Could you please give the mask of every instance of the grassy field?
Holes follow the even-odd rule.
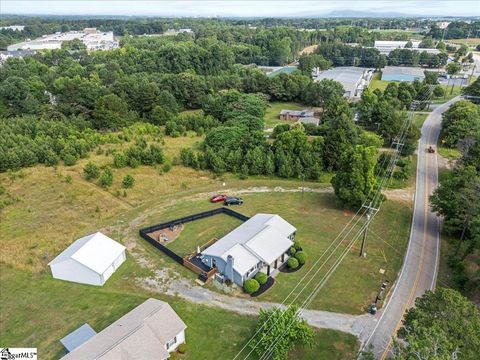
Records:
[[[473,38],[449,39],[448,42],[461,45],[461,44],[465,44],[471,46],[471,47],[475,47],[480,44],[480,38],[471,37]]]
[[[461,94],[461,91],[462,87],[457,85],[453,86],[453,93],[452,90],[452,86],[443,85],[442,87],[445,89],[445,96],[440,98],[435,98],[432,100],[432,104],[441,104],[446,102]]]
[[[182,257],[195,251],[197,247],[202,245],[214,238],[220,238],[225,235],[243,222],[226,214],[222,214],[198,220],[184,224],[184,228],[176,239],[166,246]]]
[[[381,73],[375,73],[369,85],[369,89],[372,91],[376,90],[374,89],[379,89],[382,91],[384,91],[390,81],[387,81],[381,80]]]
[[[76,284],[51,279],[48,273],[37,274],[12,268],[2,264],[0,274],[1,286],[0,341],[10,347],[38,347],[40,359],[58,359],[65,351],[58,340],[87,321],[98,332],[150,297],[156,297],[169,302],[188,327],[186,331],[187,351],[185,359],[218,359],[233,358],[252,334],[256,318],[243,316],[219,309],[185,302],[179,299],[148,293],[142,289],[128,286],[122,278],[129,276],[135,265],[130,257],[125,264],[116,272],[103,288]],[[353,359],[357,348],[356,338],[338,331],[317,331],[315,348],[301,351],[305,359],[314,359],[317,353],[328,354],[334,350],[333,356],[337,359]],[[298,358],[295,351],[290,358]]]
[[[332,277],[321,293],[312,304],[312,308],[357,314],[363,313],[383,280],[387,279],[393,281],[400,266],[408,237],[411,212],[410,204],[388,201],[384,205],[384,209],[376,218],[371,227],[371,233],[368,239],[367,258],[358,258],[359,244],[357,243],[338,270]],[[303,199],[301,193],[273,193],[242,194],[245,204],[234,209],[250,217],[258,212],[277,213],[298,228],[297,237],[302,243],[309,259],[318,258],[352,216],[352,212],[339,210],[335,205],[333,193],[305,193]],[[313,259],[299,271],[291,274],[278,274],[274,288],[255,299],[263,301],[281,302],[299,280],[313,265]],[[167,218],[184,215],[197,211],[205,210],[218,206],[204,200],[200,201],[183,202],[170,207],[159,209],[159,213],[153,212],[145,220],[144,225],[149,225]],[[182,267],[169,261],[172,267],[180,272]],[[379,273],[380,268],[386,270],[384,275]],[[158,266],[163,266],[159,261]]]
[[[445,158],[449,160],[455,160],[461,157],[461,154],[459,150],[458,149],[443,147],[445,146],[438,146],[437,148],[438,154]]]
[[[297,110],[302,110],[308,107],[298,103],[286,102],[271,102],[268,107],[264,118],[265,120],[265,128],[268,129],[273,128],[277,125],[286,123],[293,124],[293,121],[279,120],[279,114],[282,109]]]

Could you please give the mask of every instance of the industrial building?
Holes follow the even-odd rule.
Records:
[[[9,26],[6,26],[0,27],[0,30],[6,30],[19,31],[23,31],[25,27],[26,26],[20,25],[13,25]]]
[[[345,91],[344,96],[350,99],[355,99],[360,97],[364,88],[368,87],[368,85],[373,75],[373,69],[369,69],[357,67],[338,67],[324,71],[320,71],[317,67],[313,69],[312,74],[313,80],[316,82],[326,79],[330,79],[341,83]]]
[[[43,36],[33,40],[27,39],[27,41],[7,46],[7,51],[28,50],[47,50],[60,49],[63,42],[78,39],[82,41],[88,50],[108,50],[118,48],[119,44],[114,37],[113,32],[100,32],[95,28],[87,28],[82,31],[72,31],[64,33],[56,32],[58,33]]]
[[[398,49],[404,49],[408,42],[409,41],[375,41],[374,48],[376,48],[381,54],[385,55],[389,55],[393,50]],[[437,54],[441,52],[438,49],[426,48],[419,48],[421,41],[411,41],[412,47],[407,49],[421,52],[425,51],[429,54]]]
[[[424,73],[425,69],[418,67],[404,67],[390,66],[386,66],[382,71],[382,75],[381,80],[390,81],[401,81],[412,82],[415,80],[423,80],[425,77]]]

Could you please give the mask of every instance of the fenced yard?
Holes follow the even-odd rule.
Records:
[[[190,254],[196,250],[197,246],[201,246],[215,238],[219,239],[238,226],[242,223],[242,221],[222,213],[216,216],[205,218],[192,222],[184,224],[183,228],[175,239],[167,244],[166,246],[173,251],[183,257]]]
[[[197,254],[197,248],[201,246],[203,250],[206,243],[213,244],[218,237],[227,233],[229,225],[231,230],[249,218],[226,207],[219,207],[214,209],[205,211],[144,228],[139,231],[141,237],[178,263],[184,266],[198,275],[202,281],[206,281],[215,273],[215,269],[210,268],[199,261]],[[183,236],[185,243],[175,247],[166,245],[170,244],[181,243],[182,240],[179,235],[175,240],[171,241],[167,239],[162,231],[169,231],[169,234],[174,234],[185,229],[185,224],[189,225],[189,232]],[[218,215],[224,215],[227,219],[227,225],[218,220]],[[199,224],[203,220],[212,222],[207,224],[203,223]],[[197,222],[197,227],[190,226]],[[203,238],[208,233],[211,237]]]

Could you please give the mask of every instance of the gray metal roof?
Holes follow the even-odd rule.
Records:
[[[320,81],[324,79],[330,79],[341,83],[346,93],[350,93],[350,96],[354,96],[357,88],[366,70],[365,68],[355,67],[338,67],[328,70],[322,72],[315,77],[315,81]]]
[[[60,340],[60,341],[69,353],[74,350],[84,343],[97,334],[89,324],[86,323],[81,326]]]
[[[318,125],[320,120],[320,119],[313,117],[303,117],[298,120],[298,121],[305,124],[313,124]]]
[[[425,69],[420,67],[414,67],[392,66],[387,66],[382,69],[382,76],[397,75],[409,75],[423,78]]]
[[[311,117],[315,114],[314,113],[313,111],[304,109],[305,110],[292,110],[284,109],[280,111],[280,115],[287,115],[287,114],[295,116],[304,117]]]
[[[169,355],[165,347],[166,343],[171,340],[187,327],[168,303],[156,299],[150,298],[140,305],[116,321],[83,344],[62,358],[66,360],[76,359],[81,360],[100,359],[104,360],[111,359],[167,359]]]

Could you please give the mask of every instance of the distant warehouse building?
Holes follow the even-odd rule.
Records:
[[[386,66],[382,71],[382,75],[381,80],[390,81],[401,81],[412,82],[416,80],[422,81],[425,77],[424,73],[424,69],[420,67],[406,67]]]
[[[359,98],[364,88],[367,88],[373,74],[373,70],[359,67],[338,67],[324,71],[320,71],[316,67],[312,72],[313,81],[317,82],[327,78],[341,83],[345,91],[344,96],[350,99]]]
[[[405,49],[408,41],[375,41],[374,46],[381,54],[385,55],[389,55],[393,50],[398,49]],[[407,48],[407,49],[421,52],[425,51],[429,54],[437,54],[441,52],[437,49],[425,48],[420,48],[419,46],[421,42],[419,41],[411,41],[412,45],[411,48]]]

